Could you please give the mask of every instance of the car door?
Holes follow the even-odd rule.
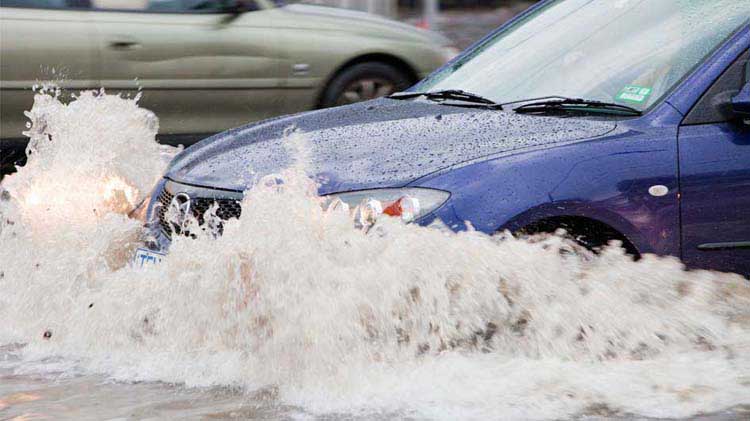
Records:
[[[140,105],[155,112],[160,120],[160,139],[172,143],[190,142],[190,136],[214,133],[252,121],[283,113],[283,80],[280,76],[280,49],[277,42],[264,27],[264,11],[253,1],[243,3],[243,13],[226,13],[230,1],[214,0],[93,0],[92,20],[96,22],[99,44],[101,85],[111,92],[141,93]]]
[[[6,162],[8,145],[21,142],[28,120],[23,112],[32,108],[34,94],[31,87],[46,81],[54,82],[59,87],[68,89],[66,94],[73,90],[93,87],[96,83],[93,79],[94,59],[96,55],[93,26],[88,20],[86,0],[3,0],[0,4],[0,139],[0,161]]]
[[[685,263],[691,267],[715,269],[750,275],[750,127],[732,114],[730,105],[731,97],[737,94],[745,83],[750,82],[750,67],[747,62],[750,52],[746,51],[724,72],[687,115],[679,131],[679,153],[681,190],[682,242],[682,252]]]

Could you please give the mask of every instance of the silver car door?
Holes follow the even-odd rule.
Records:
[[[164,140],[177,139],[178,143],[186,139],[180,136],[210,134],[253,121],[283,113],[283,81],[280,75],[280,50],[275,39],[263,28],[263,10],[257,10],[252,1],[243,4],[251,9],[241,14],[226,13],[228,1],[211,0],[95,0],[91,19],[96,22],[99,40],[101,85],[109,91],[135,93],[141,89],[141,105],[155,112],[160,119],[160,136]]]

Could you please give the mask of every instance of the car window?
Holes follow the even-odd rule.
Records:
[[[727,122],[733,119],[733,114],[731,110],[731,98],[739,92],[745,83],[750,82],[748,73],[749,69],[750,49],[743,54],[725,71],[702,97],[689,113],[683,123],[687,125],[720,123]]]
[[[561,96],[621,103],[643,111],[656,104],[733,33],[746,24],[750,16],[747,1],[727,0],[554,0],[544,4],[510,26],[492,36],[416,86],[414,90],[433,91],[456,89],[471,92],[501,103],[550,96]]]
[[[238,4],[238,0],[92,0],[93,8],[101,10],[114,10],[137,11],[160,13],[205,13],[225,11],[233,5]],[[250,11],[258,9],[255,1],[248,0],[239,1],[244,11]]]
[[[47,9],[78,9],[90,7],[90,0],[0,0],[0,7],[30,8]]]

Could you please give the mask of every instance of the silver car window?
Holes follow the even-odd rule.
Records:
[[[160,13],[183,13],[220,12],[225,11],[230,7],[234,5],[240,4],[244,11],[250,11],[258,9],[255,0],[243,0],[241,3],[237,0],[91,0],[94,8],[100,10],[137,11]]]
[[[78,9],[87,8],[91,5],[89,0],[0,0],[0,7],[26,8],[45,9]]]

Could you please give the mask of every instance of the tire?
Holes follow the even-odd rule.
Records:
[[[381,62],[364,62],[347,67],[334,77],[325,89],[320,102],[321,108],[345,105],[368,100],[404,90],[412,85],[413,81],[411,77],[395,67]]]
[[[533,242],[543,241],[551,236],[557,236],[563,242],[566,249],[574,254],[586,255],[588,253],[580,253],[585,250],[595,255],[599,254],[603,248],[609,245],[611,241],[618,241],[627,254],[636,260],[640,259],[640,252],[625,236],[607,225],[597,221],[582,218],[562,216],[538,221],[514,233],[516,237],[524,238]]]

